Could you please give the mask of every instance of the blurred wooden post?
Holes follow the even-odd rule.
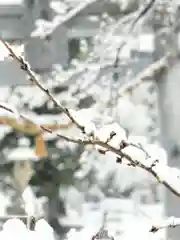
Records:
[[[160,79],[158,79],[157,83],[159,94],[159,107],[161,127],[161,141],[168,153],[168,165],[180,169],[180,106],[179,102],[180,94],[180,83],[179,79],[180,71],[180,61],[178,61],[167,74],[163,74]],[[165,214],[168,216],[173,216],[180,217],[180,199],[172,194],[169,190],[165,190]],[[180,228],[172,228],[174,229],[169,228],[167,231],[167,235],[168,239],[178,240],[180,235]]]
[[[172,59],[169,63],[170,63],[169,69],[165,72],[158,76],[156,80],[157,84],[158,92],[158,98],[161,128],[161,135],[160,139],[163,145],[168,153],[168,165],[180,169],[180,103],[179,105],[180,97],[180,83],[179,79],[180,73],[180,61],[179,57],[177,57]],[[164,36],[156,40],[156,50],[155,57],[156,59],[169,51],[173,51],[178,54],[179,48],[178,43],[177,38],[178,40],[179,31],[170,34],[167,38]],[[172,193],[165,189],[165,216],[171,216],[180,217],[180,198],[176,197]],[[167,239],[178,240],[180,235],[180,228],[167,228]],[[165,45],[163,45],[163,40],[167,41]]]

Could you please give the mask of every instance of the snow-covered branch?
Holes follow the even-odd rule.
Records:
[[[143,17],[144,17],[147,12],[151,9],[155,2],[155,0],[150,0],[150,2],[141,9],[140,10],[136,17],[135,18],[130,25],[130,27],[128,33],[128,34],[132,32],[134,29],[139,20]],[[113,65],[115,66],[113,67],[117,67],[119,62],[119,57],[120,53],[123,48],[127,43],[125,39],[123,42],[121,42],[120,46],[118,48],[116,53],[116,57]]]
[[[78,6],[69,11],[66,15],[62,17],[63,16],[58,16],[54,17],[53,21],[50,24],[47,29],[44,28],[43,30],[39,31],[39,29],[35,30],[36,31],[32,33],[31,36],[39,36],[39,32],[42,32],[42,37],[46,37],[47,35],[51,35],[60,25],[64,24],[68,21],[74,17],[87,7],[92,4],[96,2],[98,0],[87,0],[78,4]]]
[[[74,138],[62,135],[58,133],[54,133],[49,129],[39,125],[40,128],[44,131],[54,134],[64,140],[75,143],[79,144],[88,145],[93,145],[100,153],[107,154],[107,152],[113,153],[117,158],[117,163],[124,164],[135,167],[139,167],[147,171],[153,175],[159,182],[163,184],[172,192],[177,196],[180,197],[180,173],[178,169],[172,168],[166,165],[165,159],[159,159],[155,157],[152,157],[148,150],[148,146],[144,146],[137,144],[131,143],[127,137],[126,132],[121,126],[115,123],[105,125],[101,128],[97,129],[93,123],[89,122],[90,126],[86,120],[87,116],[83,117],[75,111],[69,110],[72,116],[75,121],[81,121],[79,125],[82,125],[85,130],[86,135],[82,138],[80,137]],[[7,107],[3,109],[8,111],[13,112],[10,108]],[[3,105],[1,103],[0,107],[3,108]],[[20,114],[21,117],[25,118],[24,116]],[[83,118],[85,124],[83,126]]]
[[[160,229],[167,228],[174,228],[178,226],[180,226],[180,218],[173,217],[169,217],[169,218],[158,223],[152,226],[152,229],[151,227],[150,232],[153,232],[154,233],[160,230]]]
[[[0,108],[5,110],[14,115],[14,120],[12,121],[19,121],[23,120],[28,121],[30,125],[35,126],[36,130],[42,130],[43,132],[47,132],[51,134],[53,134],[58,137],[69,142],[72,142],[80,144],[84,141],[80,139],[76,139],[56,133],[51,129],[46,126],[47,125],[36,123],[34,119],[30,119],[22,114],[17,112],[18,111],[13,110],[11,107],[4,103],[0,103]],[[83,143],[86,144],[86,141]],[[37,133],[38,135],[38,132]]]
[[[153,79],[156,75],[160,73],[168,67],[168,61],[170,56],[171,58],[171,54],[170,53],[168,54],[157,61],[148,66],[148,67],[140,72],[136,77],[126,84],[121,87],[118,93],[118,96],[121,97],[125,95],[126,93],[131,92],[141,84],[147,79]]]
[[[68,116],[68,117],[77,127],[84,134],[83,137],[78,138],[73,138],[62,135],[58,133],[56,135],[62,139],[72,142],[80,144],[88,145],[92,145],[101,153],[107,154],[109,152],[114,154],[117,159],[117,163],[124,164],[124,163],[134,167],[139,167],[147,171],[153,175],[159,182],[163,184],[173,193],[180,198],[180,174],[179,170],[169,167],[163,159],[151,155],[148,150],[148,146],[144,146],[136,144],[130,142],[125,130],[119,125],[115,123],[108,124],[100,128],[96,128],[95,124],[91,121],[89,119],[87,115],[82,115],[77,111],[68,109],[63,106],[58,102],[47,88],[43,86],[36,75],[31,69],[27,62],[26,63],[22,57],[17,55],[7,43],[3,40],[1,40],[4,45],[8,50],[11,56],[20,64],[20,68],[26,72],[29,77],[29,81],[35,85],[47,95],[49,99],[53,102],[55,106]],[[151,77],[154,73],[165,68],[167,65],[167,57],[165,57],[153,65],[137,78],[135,82],[136,83],[149,76]],[[17,116],[17,112],[6,106],[1,103],[0,107],[8,111]],[[36,125],[43,130],[52,134],[52,130],[47,128],[42,125]],[[24,115],[19,114],[20,118],[27,119]],[[127,89],[130,89],[129,85]]]

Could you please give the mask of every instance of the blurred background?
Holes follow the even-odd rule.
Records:
[[[22,55],[29,63],[33,71],[41,77],[41,81],[65,107],[81,111],[82,115],[93,121],[96,125],[100,126],[113,120],[124,127],[133,141],[148,145],[153,155],[166,160],[170,166],[179,167],[180,142],[179,133],[180,112],[179,105],[179,91],[180,87],[179,74],[179,19],[180,2],[167,0],[162,1],[128,0],[0,0],[0,31],[1,37],[8,42],[17,53]],[[120,239],[123,232],[129,224],[142,219],[160,218],[166,215],[180,216],[179,200],[166,191],[152,176],[141,169],[124,166],[116,163],[111,155],[102,155],[90,147],[70,143],[60,139],[53,134],[39,132],[35,129],[28,131],[28,123],[17,123],[10,127],[8,114],[0,110],[0,219],[2,223],[8,215],[26,215],[21,203],[20,192],[28,186],[28,191],[38,210],[38,216],[46,218],[55,231],[57,239],[65,239],[68,232],[72,229],[80,230],[88,226],[99,227],[103,226],[113,233],[116,239]],[[9,104],[40,124],[45,124],[52,128],[55,133],[59,132],[65,135],[75,136],[79,133],[76,128],[48,99],[37,87],[29,83],[26,75],[12,58],[8,57],[0,61],[0,100]],[[168,69],[150,74],[137,84],[133,84],[138,76],[153,63],[159,60],[169,52],[173,54]],[[170,239],[178,239],[180,232],[178,228],[168,232]],[[128,88],[122,89],[131,83],[133,87]],[[3,49],[0,45],[0,54],[3,55]],[[142,13],[137,22],[133,21]],[[160,238],[164,239],[164,231]],[[124,46],[120,48],[123,42]]]

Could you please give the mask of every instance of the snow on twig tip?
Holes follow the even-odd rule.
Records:
[[[127,136],[126,132],[121,126],[116,123],[111,123],[113,124],[108,124],[103,126],[96,131],[96,133],[95,138],[102,142],[107,143],[108,143],[108,145],[117,149],[121,149],[121,144],[124,140],[125,143],[127,140]],[[101,152],[105,151],[108,150],[103,147],[96,145],[96,149]]]

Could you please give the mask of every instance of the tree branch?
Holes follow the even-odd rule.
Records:
[[[161,163],[161,159],[155,159],[148,155],[146,150],[141,146],[133,144],[129,142],[123,135],[123,131],[125,132],[121,127],[115,131],[113,129],[113,125],[109,127],[108,132],[106,132],[106,138],[103,139],[100,135],[99,130],[95,132],[93,137],[89,136],[82,138],[74,138],[62,135],[58,133],[53,133],[52,130],[47,128],[42,125],[38,125],[42,130],[49,133],[54,134],[58,137],[69,142],[86,145],[94,145],[97,150],[101,150],[100,152],[106,153],[111,152],[115,154],[118,158],[117,162],[122,163],[125,159],[126,163],[128,160],[130,166],[136,167],[136,166],[141,168],[147,171],[153,175],[158,181],[163,184],[173,193],[180,198],[180,180],[179,176],[173,172],[174,169]],[[0,107],[14,114],[14,111],[6,106],[0,103]],[[28,119],[21,114],[19,114],[21,118]],[[102,128],[103,133],[106,131],[105,128]],[[118,161],[120,157],[121,161]]]
[[[153,232],[154,233],[162,229],[167,228],[174,228],[178,226],[180,226],[180,218],[172,217],[170,217],[164,221],[162,221],[162,222],[152,226],[152,229],[151,227],[150,232]]]
[[[146,6],[141,9],[143,10],[140,10],[138,14],[132,23],[131,22],[130,28],[128,32],[128,34],[132,32],[134,29],[138,21],[151,9],[154,4],[156,0],[150,0],[150,1]],[[120,45],[117,50],[116,57],[113,65],[114,67],[118,67],[119,61],[119,55],[122,49],[127,43],[127,42],[125,39]]]
[[[27,121],[33,126],[34,126],[35,130],[36,130],[37,134],[38,135],[41,129],[44,132],[49,132],[47,133],[53,134],[58,137],[69,142],[73,142],[75,143],[82,144],[84,140],[82,139],[76,139],[66,136],[62,135],[58,133],[54,133],[54,130],[50,129],[46,124],[41,124],[43,125],[35,123],[33,120],[29,119],[25,116],[22,114],[18,113],[20,119]],[[0,109],[1,108],[13,114],[16,114],[17,116],[17,112],[13,112],[15,111],[13,109],[9,107],[4,104],[1,103],[0,105]],[[18,122],[16,121],[18,121],[14,116],[14,121]],[[84,144],[88,144],[87,140],[86,142],[85,140]],[[36,133],[34,132],[33,132],[34,134]]]
[[[11,56],[20,64],[20,68],[26,72],[30,78],[29,77],[29,81],[36,85],[40,90],[42,90],[55,105],[57,107],[66,114],[73,123],[84,133],[86,137],[82,139],[80,138],[75,139],[70,137],[64,136],[60,134],[55,135],[59,137],[64,140],[80,144],[89,145],[93,145],[103,153],[110,152],[115,153],[118,157],[118,162],[122,162],[119,159],[125,159],[129,162],[131,166],[137,166],[142,168],[151,173],[157,180],[163,184],[172,192],[177,196],[180,197],[180,181],[179,174],[178,176],[172,173],[173,168],[161,164],[161,160],[153,159],[151,157],[147,158],[147,154],[140,149],[130,145],[129,144],[126,137],[125,131],[118,124],[118,130],[116,125],[115,131],[109,127],[108,132],[103,128],[103,134],[106,133],[106,138],[99,136],[98,132],[96,131],[95,126],[90,126],[91,122],[87,122],[87,116],[85,116],[84,121],[76,115],[76,111],[71,111],[60,104],[54,97],[47,88],[44,87],[29,66],[22,57],[16,55],[16,54],[12,49],[5,41],[1,39],[1,40],[4,45],[8,50]],[[145,75],[146,77],[153,72],[159,70],[159,64],[163,69],[166,62],[166,58],[159,63],[152,66],[150,71],[148,69]],[[138,155],[133,156],[134,149],[135,149],[141,152],[141,158],[143,152],[143,159],[140,159]],[[41,125],[40,128],[47,132],[51,133],[53,131]],[[12,113],[11,109],[5,106],[4,108],[1,103],[1,107]],[[115,133],[111,139],[112,131]],[[27,118],[21,115],[21,118]],[[117,136],[117,139],[114,143],[114,140]],[[129,146],[132,151],[129,152]]]
[[[55,107],[56,107],[68,116],[71,121],[83,132],[84,132],[84,127],[79,124],[70,113],[70,111],[66,108],[61,105],[55,98],[49,90],[41,83],[36,75],[31,69],[29,65],[21,56],[17,56],[17,55],[9,45],[8,43],[1,38],[1,41],[5,47],[6,47],[10,54],[10,56],[20,64],[20,68],[24,71],[26,72],[29,77],[29,81],[33,84],[35,85],[47,95],[50,100],[54,103]]]

